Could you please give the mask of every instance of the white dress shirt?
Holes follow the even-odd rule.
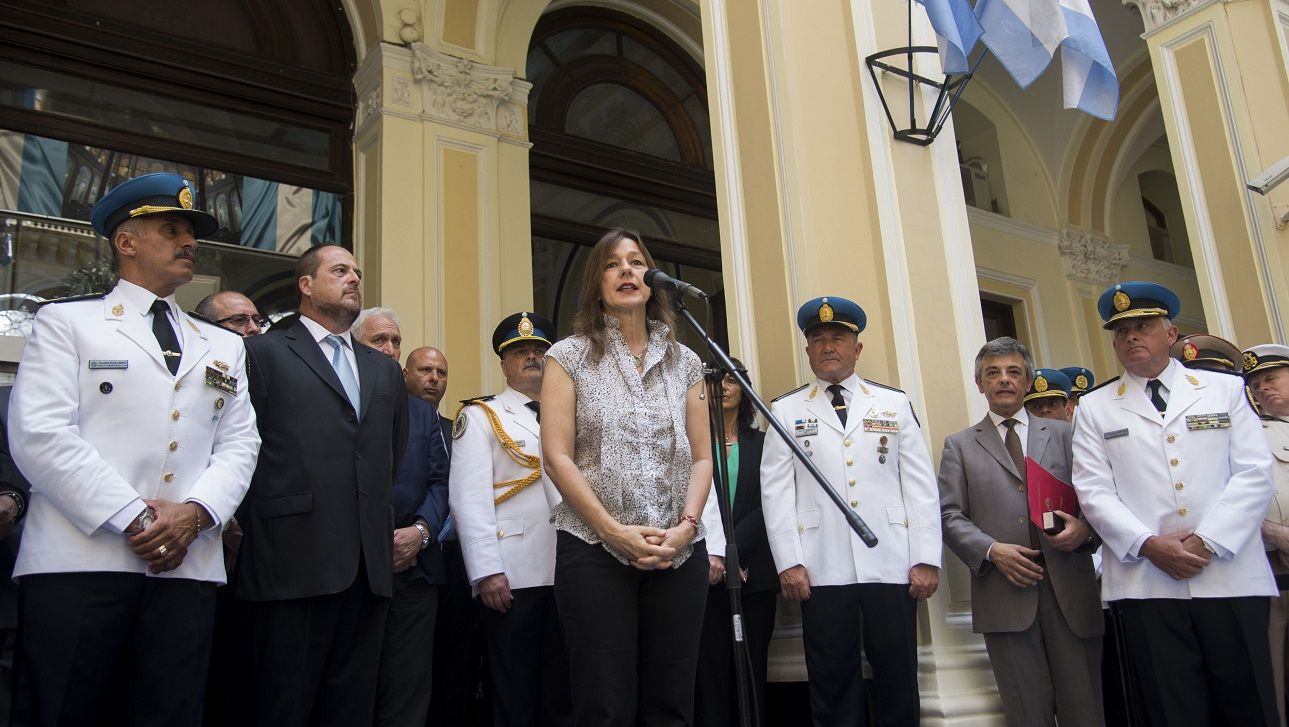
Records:
[[[360,381],[351,336],[348,330],[339,334],[333,334],[317,322],[306,316],[301,315],[300,319],[314,339],[327,362],[331,362],[335,349],[325,340],[327,336],[338,335],[344,343],[344,354],[353,373],[356,381]]]

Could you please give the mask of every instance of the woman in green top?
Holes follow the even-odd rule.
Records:
[[[779,580],[768,544],[760,497],[760,461],[765,434],[754,427],[755,411],[734,380],[727,375],[722,382],[723,412],[734,537],[741,561],[743,581],[742,600],[745,634],[760,725],[768,725],[765,697],[768,649],[774,626]],[[724,582],[725,563],[722,555],[709,553],[709,590],[700,648],[695,700],[695,725],[734,725],[738,721],[737,693],[733,686],[733,677],[729,598]],[[735,359],[738,369],[744,369],[743,364]]]

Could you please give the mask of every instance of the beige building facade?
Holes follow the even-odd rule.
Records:
[[[972,357],[989,334],[1011,333],[1030,346],[1042,366],[1087,365],[1101,381],[1119,373],[1094,305],[1106,284],[1145,278],[1167,284],[1182,297],[1181,330],[1213,332],[1244,346],[1287,340],[1289,320],[1289,185],[1258,195],[1244,183],[1289,155],[1289,2],[1282,0],[1092,0],[1122,85],[1118,115],[1112,123],[1062,109],[1059,63],[1023,92],[994,60],[986,59],[940,138],[926,148],[894,140],[864,58],[909,43],[905,3],[896,0],[341,0],[353,95],[352,157],[343,160],[347,239],[365,271],[366,300],[400,312],[405,350],[431,343],[451,358],[450,401],[498,389],[502,381],[486,334],[511,311],[555,306],[565,321],[578,292],[578,250],[614,223],[638,227],[667,253],[673,271],[721,295],[707,322],[727,340],[767,399],[800,384],[810,374],[794,319],[799,304],[820,294],[843,295],[860,303],[870,315],[860,373],[909,392],[936,458],[944,437],[982,417],[986,405],[972,382]],[[971,633],[968,572],[949,555],[941,589],[920,613],[924,723],[1001,724],[1000,707],[982,640]],[[797,613],[784,602],[772,657],[775,680],[804,680]],[[914,10],[913,44],[936,45],[920,6]],[[907,94],[896,77],[878,78],[895,110]],[[0,354],[20,360],[21,337],[0,340]],[[917,70],[934,76],[939,64],[929,55]]]

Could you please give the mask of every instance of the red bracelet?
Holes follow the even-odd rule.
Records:
[[[695,516],[688,514],[682,514],[678,523],[678,524],[686,522],[690,523],[694,528],[697,534],[699,530],[699,524],[697,519]]]

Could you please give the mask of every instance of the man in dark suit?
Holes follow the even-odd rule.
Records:
[[[360,725],[372,721],[382,637],[393,588],[393,484],[408,439],[407,403],[399,366],[377,351],[351,340],[348,330],[361,308],[360,273],[352,254],[337,245],[323,245],[302,254],[295,269],[301,297],[299,321],[283,332],[247,339],[251,400],[258,414],[263,445],[258,466],[237,518],[245,532],[237,566],[236,597],[248,604],[252,643],[248,658],[243,721],[269,725]]]
[[[440,587],[444,581],[442,554],[435,538],[447,517],[448,462],[437,411],[428,403],[407,393],[409,428],[407,446],[393,490],[394,523],[393,544],[394,595],[387,620],[381,653],[374,724],[378,727],[425,724],[429,710],[436,615]],[[358,341],[381,351],[397,363],[402,334],[394,312],[387,308],[364,309],[350,331]]]
[[[983,634],[1009,726],[1056,725],[1103,725],[1100,668],[1104,627],[1090,553],[1099,543],[1087,524],[1070,513],[1059,512],[1065,528],[1055,536],[1040,532],[1029,519],[1025,457],[1033,459],[1057,478],[1068,482],[1071,475],[1071,428],[1066,422],[1029,416],[1022,404],[1032,378],[1042,392],[1049,388],[1033,376],[1033,363],[1027,350],[1014,339],[1003,337],[987,343],[976,356],[976,381],[991,410],[982,421],[946,438],[939,474],[944,542],[972,571],[973,630]]]

